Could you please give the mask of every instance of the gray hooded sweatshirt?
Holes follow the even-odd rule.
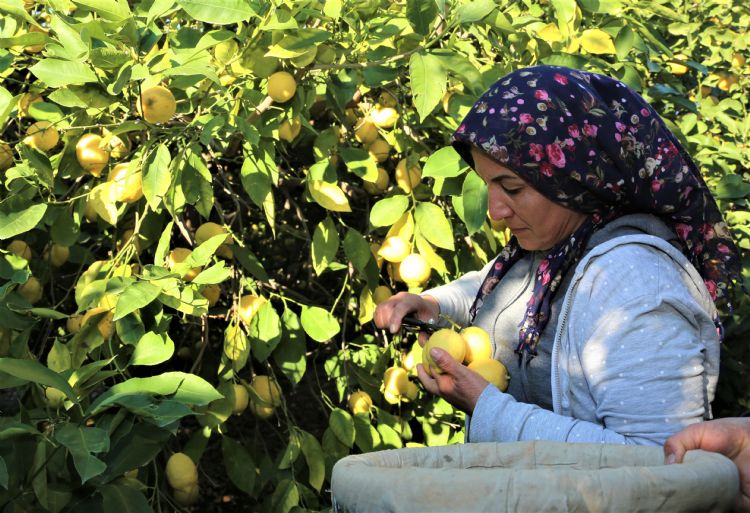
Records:
[[[580,262],[567,273],[553,301],[550,320],[537,346],[538,356],[522,363],[514,350],[518,342],[518,328],[533,288],[534,273],[544,254],[533,251],[517,262],[486,299],[474,323],[489,332],[494,348],[494,356],[506,366],[512,378],[506,394],[489,384],[483,391],[471,416],[466,418],[466,440],[471,442],[540,440],[658,445],[689,424],[711,418],[710,404],[714,397],[719,367],[719,339],[713,319],[717,311],[699,273],[676,247],[676,236],[659,218],[646,214],[632,214],[614,220],[592,236]],[[462,325],[469,324],[469,309],[492,261],[480,271],[469,273],[452,283],[423,292],[436,298],[443,313]]]

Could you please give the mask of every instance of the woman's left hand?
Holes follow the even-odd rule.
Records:
[[[453,359],[447,352],[439,348],[433,348],[430,353],[433,359],[443,372],[442,374],[434,373],[433,378],[426,372],[422,364],[417,365],[418,377],[427,391],[443,398],[456,407],[467,413],[472,414],[480,395],[489,383],[477,373]]]

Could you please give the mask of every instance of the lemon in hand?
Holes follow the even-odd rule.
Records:
[[[444,373],[435,362],[430,354],[431,349],[438,348],[445,350],[452,358],[458,362],[463,362],[466,351],[466,344],[464,339],[459,333],[447,328],[439,330],[431,335],[423,349],[423,359],[422,361],[425,371],[431,376]]]

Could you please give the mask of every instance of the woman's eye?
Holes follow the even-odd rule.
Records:
[[[503,191],[507,194],[510,195],[514,195],[521,191],[521,188],[512,189],[508,189],[504,187],[502,187]]]

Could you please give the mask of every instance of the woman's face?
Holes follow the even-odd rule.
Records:
[[[523,249],[531,251],[548,249],[569,236],[583,223],[586,215],[566,208],[548,199],[508,168],[503,166],[479,150],[472,148],[471,152],[475,165],[476,171],[488,186],[489,208],[490,217],[494,220],[503,220],[515,236]]]

